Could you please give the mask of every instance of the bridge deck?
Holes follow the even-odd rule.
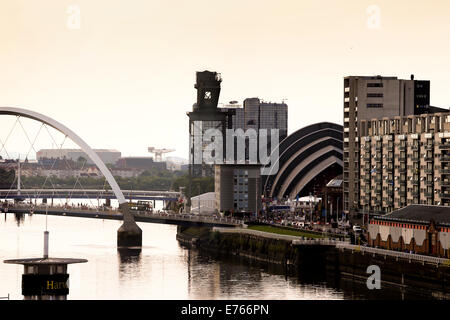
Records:
[[[57,199],[85,198],[96,199],[96,198],[103,199],[115,199],[116,197],[112,190],[96,189],[87,189],[83,190],[71,189],[21,189],[20,192],[16,189],[0,189],[0,199],[14,199],[18,198],[35,199],[41,199],[45,198],[50,199],[52,198]],[[126,199],[145,200],[153,200],[176,201],[180,198],[180,193],[175,191],[157,191],[135,190],[122,190],[123,194]]]
[[[223,218],[207,216],[199,216],[183,214],[163,213],[153,213],[147,212],[133,211],[136,222],[145,222],[169,224],[182,225],[201,225],[215,227],[213,226],[234,227],[241,226],[244,221],[230,218]],[[33,209],[33,214],[44,214],[61,216],[104,219],[119,220],[123,220],[123,216],[118,210],[104,211],[100,211],[92,209],[66,209],[63,207],[58,208],[52,207],[38,206]],[[8,213],[29,213],[31,208],[24,206],[12,207],[8,208]]]

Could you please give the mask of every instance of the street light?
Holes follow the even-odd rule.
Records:
[[[311,226],[313,222],[312,213],[311,199],[312,197],[311,192],[309,195],[309,200],[310,212],[310,216],[311,216],[310,218]]]

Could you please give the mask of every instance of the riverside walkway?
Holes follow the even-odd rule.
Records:
[[[450,259],[442,258],[431,256],[409,253],[382,249],[358,245],[354,245],[347,242],[330,239],[308,239],[304,237],[279,234],[275,233],[243,228],[226,228],[214,227],[213,232],[251,235],[266,238],[289,241],[295,246],[328,246],[333,247],[341,251],[348,250],[354,253],[377,255],[385,258],[389,256],[399,259],[407,260],[409,262],[419,262],[423,264],[443,265],[450,266]]]

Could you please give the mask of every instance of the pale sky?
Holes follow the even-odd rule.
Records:
[[[450,107],[449,73],[450,69],[450,0],[417,1],[413,0],[379,1],[351,0],[342,1],[256,0],[199,1],[107,0],[39,0],[1,0],[0,5],[0,106],[12,106],[30,109],[52,117],[75,131],[93,148],[116,148],[125,156],[148,156],[147,146],[177,149],[171,156],[188,157],[188,118],[185,113],[191,110],[196,98],[194,86],[196,71],[210,70],[220,72],[223,78],[220,102],[241,101],[248,97],[259,97],[267,101],[280,102],[284,98],[289,107],[289,133],[314,122],[327,121],[343,124],[343,77],[347,75],[379,75],[407,78],[413,73],[417,79],[431,80],[431,105]],[[0,138],[4,140],[8,130],[0,124]],[[373,11],[367,10],[372,4],[379,8],[379,20]],[[68,8],[79,8],[79,28],[77,28],[76,12]]]

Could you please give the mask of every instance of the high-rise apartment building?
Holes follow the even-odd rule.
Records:
[[[361,120],[360,161],[360,206],[364,213],[387,213],[411,204],[418,204],[450,206],[450,112],[416,115],[368,120]]]
[[[369,76],[350,76],[344,78],[344,144],[343,207],[345,213],[356,213],[361,209],[360,182],[360,152],[361,140],[362,122],[364,120],[399,117],[447,111],[447,110],[430,106],[430,81],[415,80],[413,75],[410,80],[404,80],[393,77]]]

